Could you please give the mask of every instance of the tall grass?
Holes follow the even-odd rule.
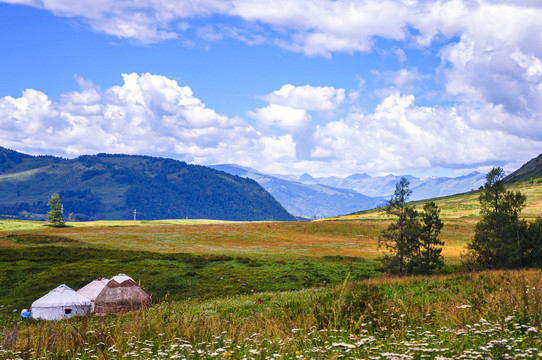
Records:
[[[366,358],[373,355],[382,358],[398,358],[399,353],[415,359],[460,356],[464,358],[507,358],[504,354],[534,359],[542,349],[540,329],[542,297],[540,271],[501,271],[431,277],[373,279],[362,282],[345,282],[333,288],[303,290],[294,292],[264,293],[203,301],[162,302],[151,309],[117,316],[74,318],[59,322],[27,321],[6,327],[6,333],[16,333],[15,337],[0,338],[0,355],[9,358],[124,358],[278,358],[277,354],[284,358]]]
[[[100,276],[110,277],[120,273],[127,273],[136,279],[154,299],[160,301],[166,298],[177,300],[192,298],[212,298],[266,291],[279,291],[298,290],[309,287],[324,286],[341,282],[349,272],[354,280],[358,280],[381,275],[378,263],[361,259],[336,256],[296,259],[291,261],[259,259],[218,255],[177,254],[134,251],[111,250],[88,247],[67,237],[37,234],[20,234],[4,237],[17,246],[0,246],[0,316],[17,317],[10,311],[29,307],[32,302],[63,282],[76,290]]]

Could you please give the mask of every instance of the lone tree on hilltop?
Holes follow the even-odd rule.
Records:
[[[57,227],[61,227],[65,225],[63,219],[63,215],[60,202],[59,195],[54,193],[47,203],[51,210],[47,214],[47,221],[53,226]]]

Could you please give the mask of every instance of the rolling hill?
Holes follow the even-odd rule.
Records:
[[[33,156],[0,147],[0,215],[5,217],[42,220],[48,209],[47,202],[53,193],[59,193],[65,214],[74,213],[77,220],[110,220],[133,219],[133,209],[137,209],[137,218],[146,220],[180,218],[200,218],[230,220],[278,220],[289,221],[295,219],[264,189],[253,180],[230,175],[204,166],[192,165],[176,160],[146,156],[112,155],[108,154],[86,155],[73,159],[66,159],[50,156]]]

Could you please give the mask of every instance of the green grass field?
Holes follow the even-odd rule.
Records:
[[[542,308],[541,272],[537,270],[461,273],[461,254],[472,237],[479,210],[477,192],[435,200],[442,210],[445,268],[440,275],[400,279],[387,277],[379,262],[378,235],[392,220],[377,210],[315,222],[237,222],[186,220],[70,223],[65,228],[53,228],[38,222],[0,220],[0,332],[0,358],[88,359],[131,358],[228,358],[243,359],[286,358],[291,359],[366,358],[393,359],[402,357],[411,359],[480,358],[542,358],[541,328]],[[155,303],[152,309],[118,316],[76,318],[60,322],[30,321],[18,323],[18,311],[63,282],[76,290],[99,276],[111,277],[121,272],[131,275],[152,295]],[[538,184],[521,184],[513,186],[527,195],[528,205],[523,213],[529,221],[542,213],[542,186]]]
[[[542,354],[541,271],[523,270],[406,278],[382,278],[360,282],[347,281],[334,287],[306,289],[292,292],[267,292],[244,296],[222,297],[210,300],[163,301],[150,309],[117,316],[75,318],[54,322],[30,320],[4,327],[4,336],[0,340],[0,358],[79,359],[226,359],[399,359],[538,359]]]

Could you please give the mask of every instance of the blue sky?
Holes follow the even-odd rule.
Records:
[[[270,173],[296,175],[307,172],[314,176],[346,176],[354,173],[434,175],[456,176],[477,170],[486,171],[497,164],[511,171],[542,152],[542,43],[541,39],[542,5],[538,1],[470,0],[257,1],[240,0],[136,1],[0,0],[0,113],[0,145],[30,154],[50,154],[68,157],[101,152],[158,155],[200,164],[234,163]]]

